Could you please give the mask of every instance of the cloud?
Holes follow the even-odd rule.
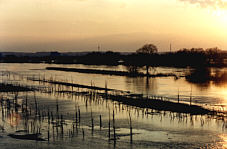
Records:
[[[215,9],[223,9],[227,10],[227,1],[225,0],[178,0],[184,2],[188,2],[192,4],[199,4],[200,6],[204,8],[211,7]]]

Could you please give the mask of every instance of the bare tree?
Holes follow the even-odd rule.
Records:
[[[153,54],[158,52],[158,51],[157,47],[153,44],[145,44],[145,45],[136,51],[136,53],[143,54]]]
[[[148,77],[149,74],[149,66],[150,68],[149,60],[150,56],[158,52],[158,48],[153,44],[146,44],[135,52],[138,54],[142,54],[144,58],[146,69],[146,73]]]

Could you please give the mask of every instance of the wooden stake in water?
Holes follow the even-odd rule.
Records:
[[[26,94],[26,104],[25,102],[26,110],[26,116],[28,112],[28,108],[27,97],[27,92]]]
[[[76,110],[76,125],[78,122],[78,114]]]
[[[132,145],[132,139],[133,141],[132,136],[132,125],[131,116],[129,112],[130,127],[130,142]]]
[[[80,108],[78,106],[78,111],[79,121],[79,125],[80,123]]]
[[[83,128],[82,128],[83,140],[84,140],[85,133]]]
[[[100,114],[100,131],[102,127],[102,118]]]
[[[94,121],[92,113],[92,110],[91,113],[91,124],[92,130],[92,134],[93,136],[94,126]]]
[[[48,144],[49,142],[50,134],[49,127],[48,125]]]
[[[37,117],[38,107],[38,106],[35,93],[34,91],[34,95],[35,105],[35,114]]]
[[[108,131],[108,136],[110,141],[110,109],[109,111],[109,118],[108,127],[109,125]]]
[[[63,115],[61,115],[61,132],[62,138],[64,136],[64,132],[63,123]]]
[[[72,135],[74,136],[75,128],[74,123],[73,121],[72,126],[73,130],[71,131],[73,131]]]
[[[114,109],[113,112],[113,125],[114,137],[114,143],[116,140],[116,136],[115,123],[115,118]]]
[[[48,125],[50,125],[50,115],[49,106],[48,109]]]

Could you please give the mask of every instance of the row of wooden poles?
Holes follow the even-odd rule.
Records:
[[[56,114],[54,115],[52,111],[49,110],[49,107],[47,112],[41,110],[41,108],[39,107],[37,99],[34,92],[34,106],[33,104],[34,109],[32,109],[32,105],[28,105],[28,99],[27,95],[21,105],[19,105],[18,98],[18,92],[15,92],[15,95],[12,102],[9,98],[6,98],[2,96],[0,101],[1,105],[2,113],[2,118],[7,118],[5,117],[13,113],[20,114],[20,111],[24,122],[24,127],[27,133],[34,133],[38,134],[42,132],[41,131],[43,124],[44,120],[47,119],[48,126],[47,135],[47,140],[50,141],[51,133],[50,134],[51,129],[50,129],[52,124],[52,136],[54,140],[56,135],[57,139],[59,136],[63,137],[65,133],[64,132],[64,128],[66,125],[63,115],[59,113],[59,104],[57,99],[56,104]],[[71,127],[73,129],[69,129],[68,132],[69,137],[74,137],[75,135],[75,131],[76,129],[76,134],[78,134],[78,127],[80,127],[81,117],[80,109],[78,106],[75,111],[75,120],[73,117],[73,121]],[[115,114],[114,110],[113,109],[112,125],[113,135],[113,139],[111,137],[111,122],[110,113],[109,111],[108,132],[108,136],[109,140],[113,140],[116,144],[117,137],[116,133]],[[94,117],[92,111],[91,112],[91,130],[92,136],[94,133]],[[130,118],[130,143],[132,143],[132,126],[131,115]],[[100,130],[101,132],[103,126],[102,119],[102,115],[99,115],[99,122]],[[83,127],[82,132],[83,140],[85,136],[85,132]],[[95,98],[91,96],[96,94],[92,92],[90,98]]]
[[[47,77],[44,73],[44,75],[39,74],[37,78],[37,75],[32,75],[31,77],[27,76],[26,77],[22,74],[13,73],[8,71],[6,71],[1,73],[3,74],[1,75],[5,74],[7,78],[11,78],[12,75],[15,80],[15,76],[18,75],[20,79],[26,78],[26,80],[39,80],[39,83],[43,82],[43,83],[47,81],[47,82],[56,81],[57,79],[56,74],[55,76],[51,75],[49,79],[45,78]],[[57,91],[59,92],[63,90],[63,89],[62,85],[58,85],[58,87],[57,88],[55,84],[53,89],[53,87],[47,88],[39,88],[39,91],[43,91],[51,93]],[[151,95],[153,96],[149,96],[150,99],[164,100],[168,100],[167,101],[171,100],[171,98],[159,96]],[[191,88],[189,100],[189,105],[192,105],[192,99],[193,101],[192,94],[192,86]],[[177,100],[177,102],[180,103],[180,94],[178,89]],[[93,82],[91,80],[91,86],[95,86]],[[107,90],[107,82],[105,82],[105,87]],[[68,82],[68,79],[65,79],[65,82]],[[71,81],[73,85],[73,81],[71,77]],[[32,87],[27,86],[27,87],[32,89]],[[73,91],[73,86],[72,89]],[[20,85],[19,83],[18,85]]]

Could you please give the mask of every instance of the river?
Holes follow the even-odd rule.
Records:
[[[83,97],[48,95],[44,93],[36,93],[39,106],[45,111],[47,111],[46,107],[53,111],[55,110],[56,98],[59,103],[59,110],[64,117],[67,124],[64,128],[68,131],[74,118],[75,110],[76,106],[80,107],[81,117],[82,118],[79,131],[77,137],[69,137],[64,133],[65,138],[59,139],[54,139],[54,135],[50,136],[50,142],[40,142],[15,139],[9,137],[8,134],[24,128],[23,119],[15,126],[3,119],[3,115],[0,115],[2,118],[1,125],[5,130],[0,133],[1,139],[0,144],[0,148],[17,148],[18,144],[22,148],[32,147],[41,148],[136,148],[227,148],[227,144],[226,121],[220,120],[216,118],[207,116],[191,116],[187,114],[172,113],[167,111],[155,111],[148,109],[148,114],[144,114],[144,109],[140,109],[126,106],[118,103],[101,99],[95,100],[88,103]],[[103,87],[107,86],[108,88],[122,90],[145,95],[146,96],[162,96],[177,100],[179,93],[180,102],[189,102],[190,97],[192,100],[192,104],[196,104],[211,108],[215,108],[219,110],[227,110],[227,83],[225,79],[222,80],[218,79],[211,81],[207,80],[200,82],[191,81],[183,77],[176,78],[172,77],[157,77],[153,78],[116,76],[107,75],[91,74],[45,70],[46,67],[60,67],[94,69],[117,70],[127,71],[124,66],[91,66],[74,64],[70,65],[44,64],[16,64],[0,63],[2,73],[1,80],[11,82],[5,79],[4,72],[11,72],[11,80],[15,83],[40,86],[40,84],[25,80],[27,76],[34,76],[48,79],[49,78],[73,83]],[[117,140],[114,143],[112,140],[108,141],[108,127],[109,113],[113,115],[113,110],[115,110]],[[153,73],[173,73],[179,76],[183,76],[188,73],[189,69],[177,68],[171,68],[159,67],[149,71]],[[227,69],[214,68],[210,71],[219,78],[224,75]],[[129,130],[129,112],[132,118],[133,136],[133,143],[130,143]],[[42,137],[47,140],[47,122],[43,121],[42,126]],[[91,112],[94,118],[94,131],[91,136],[91,125],[90,118]],[[32,92],[27,95],[32,100],[28,102],[34,107],[34,96]],[[99,116],[102,115],[103,126],[102,130],[99,130]],[[19,96],[23,103],[25,93],[20,93]],[[85,140],[82,136],[82,127],[85,133]],[[203,73],[200,78],[204,78]],[[11,97],[14,95],[4,95]]]

